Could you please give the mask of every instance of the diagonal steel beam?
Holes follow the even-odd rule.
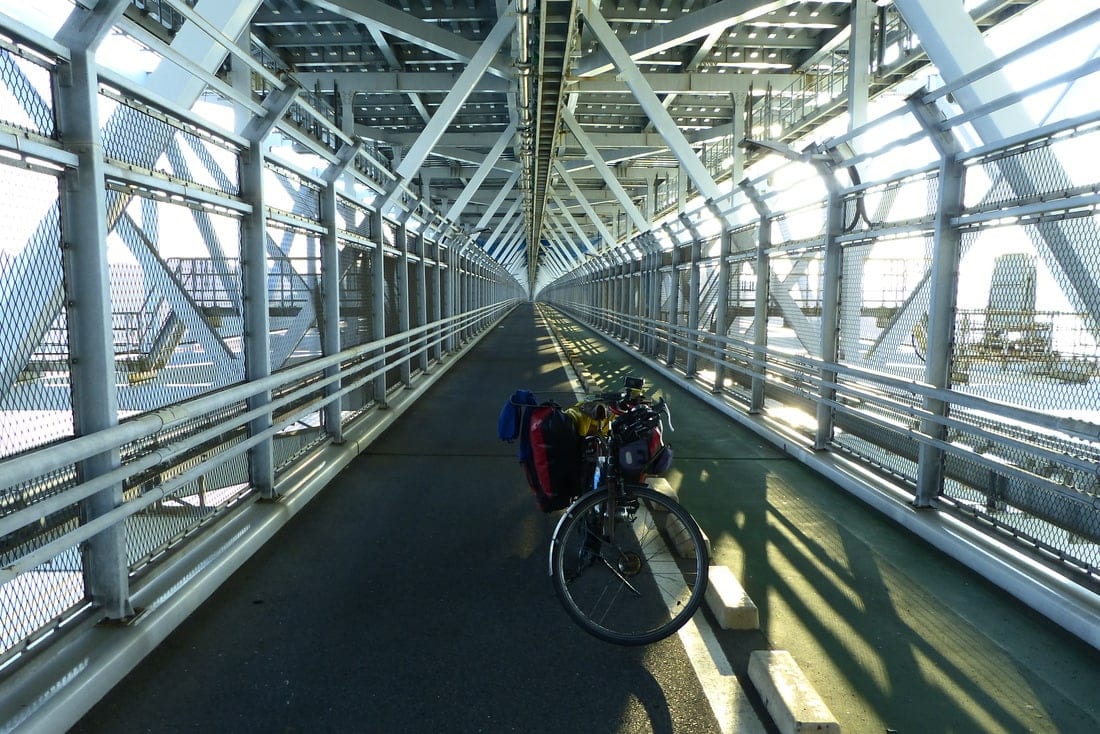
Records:
[[[471,62],[479,51],[479,45],[460,36],[444,30],[438,26],[419,19],[379,0],[307,0],[311,5],[331,11],[369,28],[378,28],[393,36],[461,62]],[[508,79],[512,77],[512,69],[507,61],[496,58],[496,48],[487,65],[489,72],[496,76]],[[514,16],[509,13],[501,15],[501,20],[510,15],[514,23]]]
[[[339,89],[353,89],[368,92],[398,92],[408,94],[436,93],[444,94],[454,87],[460,75],[458,72],[425,72],[402,70],[397,66],[391,71],[321,72],[297,72],[295,76],[303,87],[311,90],[317,88],[329,94]],[[510,83],[507,79],[486,76],[480,79],[475,88],[478,92],[506,93],[510,91]],[[387,54],[387,63],[400,62],[395,58],[390,62]]]
[[[604,240],[604,249],[615,246],[616,239],[590,203],[576,184],[560,160],[556,160],[555,165],[559,174],[570,190],[576,200],[582,207]]]
[[[462,212],[468,204],[473,196],[479,189],[507,146],[511,143],[516,131],[516,125],[512,124],[500,135],[467,184],[462,192],[449,209],[444,218],[457,223]]]
[[[650,224],[634,203],[624,188],[610,168],[595,145],[590,141],[586,133],[577,121],[570,110],[563,108],[560,112],[561,118],[567,125],[574,136],[581,144],[590,160],[633,223],[638,230],[643,232],[649,229]]]
[[[517,197],[506,212],[501,221],[494,230],[484,244],[484,249],[488,252],[496,241],[504,232],[506,227],[516,215],[522,202]],[[504,236],[503,241],[508,239]]]
[[[585,245],[586,249],[594,249],[586,233],[569,210],[556,191],[550,188],[549,192],[552,199],[563,214],[564,218],[568,221]]]
[[[669,148],[700,193],[708,200],[716,200],[720,194],[718,187],[668,112],[661,103],[618,38],[596,8],[588,5],[581,5],[584,17],[638,101],[644,111],[667,143]],[[645,232],[648,225],[638,229]]]
[[[382,211],[387,210],[412,179],[460,109],[478,81],[486,71],[500,46],[511,33],[516,21],[514,13],[508,13],[500,18],[471,59],[454,87],[447,95],[395,171],[397,179],[382,203]]]
[[[519,181],[521,174],[517,169],[499,190],[490,204],[476,225],[476,229],[480,230],[488,227],[493,218],[502,205],[507,196],[512,192]],[[518,206],[520,199],[516,198],[515,203]]]
[[[795,4],[803,0],[774,0],[770,3],[757,0],[722,0],[668,23],[655,25],[652,30],[639,34],[630,41],[626,49],[631,57],[643,58],[680,45],[698,38],[706,37],[718,30],[761,17],[787,6]],[[607,51],[595,54],[576,66],[574,74],[583,77],[598,75],[610,71],[614,65]],[[586,16],[594,7],[579,2],[578,7]]]

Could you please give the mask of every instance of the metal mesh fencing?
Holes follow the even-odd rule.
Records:
[[[166,420],[194,410],[193,399],[244,381],[245,357],[240,173],[241,147],[194,120],[186,110],[166,111],[153,99],[101,84],[96,101],[105,162],[106,268],[113,362],[96,366],[113,373],[120,421],[171,406],[180,408],[160,415]],[[66,179],[78,163],[54,126],[55,64],[5,38],[0,39],[0,127],[14,140],[33,140],[40,155],[0,155],[0,220],[0,314],[0,459],[7,459],[74,436],[66,285],[74,275],[65,268],[62,226]],[[126,546],[126,570],[135,588],[202,530],[253,499],[247,455],[241,450],[249,430],[240,424],[246,403],[228,398],[220,407],[136,441],[101,449],[120,458],[122,505],[111,512]],[[307,175],[267,161],[264,176],[268,313],[272,370],[310,363],[322,354],[319,323],[339,323],[344,348],[377,339],[374,309],[374,213],[348,197],[338,197],[340,315],[321,313],[322,187]],[[0,489],[0,562],[6,581],[0,587],[0,670],[67,622],[103,613],[86,598],[82,552],[89,493],[108,491],[81,482],[94,481],[87,467],[68,464]],[[272,391],[273,457],[277,477],[327,438],[319,407],[326,391],[319,371]],[[388,257],[383,278],[386,331],[399,331],[398,307],[425,299],[429,321],[440,307],[439,263],[429,264],[425,286],[418,283],[419,265]],[[368,357],[345,362],[344,384],[364,380],[343,403],[353,413],[378,402]],[[469,304],[484,303],[483,268],[463,266],[457,289]],[[209,89],[199,104],[230,102]],[[108,446],[116,428],[88,438]],[[485,327],[485,318],[466,324],[467,335]],[[374,164],[356,167],[380,177]],[[417,309],[410,309],[415,324],[424,321]],[[291,114],[311,117],[301,104]]]
[[[1100,395],[1095,311],[1079,287],[1089,271],[1100,274],[1100,242],[1093,217],[1078,217],[1049,222],[985,228],[964,233],[960,276],[969,286],[960,292],[956,324],[953,378],[958,392],[1047,414],[1063,416],[1093,424],[1100,423]],[[1046,553],[1052,553],[1096,577],[1100,568],[1100,518],[1093,508],[1100,489],[1094,466],[1100,463],[1100,442],[1020,423],[995,420],[988,411],[960,407],[950,413],[962,425],[952,431],[952,440],[993,462],[976,462],[959,455],[949,459],[943,497],[960,511],[1008,531]],[[1068,269],[1063,258],[1069,249],[1075,254]]]
[[[771,285],[769,293],[768,343],[770,348],[795,354],[820,355],[820,323],[824,285],[824,253],[821,248],[793,252],[773,251],[769,257],[771,277]]]
[[[320,218],[320,200],[321,190],[319,186],[284,168],[269,163],[264,170],[264,189],[265,205],[276,213],[284,216],[298,219],[306,223],[316,224]]]
[[[270,221],[267,228],[269,265],[268,273],[269,323],[271,346],[271,363],[273,371],[322,355],[319,325],[320,306],[321,241],[318,235],[311,231],[287,227]]]
[[[728,294],[725,306],[726,318],[726,336],[734,339],[725,348],[727,376],[733,390],[743,399],[747,399],[751,388],[753,376],[761,371],[754,348],[757,327],[755,313],[756,305],[756,263],[754,259],[734,259],[730,264]]]
[[[80,553],[77,548],[71,548],[0,586],[0,615],[5,621],[0,627],[0,670],[13,658],[23,652],[90,607],[90,603],[85,594]]]
[[[932,256],[932,238],[914,238],[864,243],[844,247],[840,320],[840,362],[844,365],[903,380],[923,382],[929,296],[928,279]],[[881,470],[910,483],[916,480],[917,447],[908,434],[917,427],[923,396],[917,392],[870,376],[842,373],[838,377],[840,407],[837,412],[834,445]]]
[[[195,126],[173,118],[154,108],[145,105],[103,86],[99,96],[99,114],[103,124],[102,132],[105,158],[128,167],[137,167],[181,182],[232,195],[239,194],[239,148]]]
[[[1097,347],[1096,311],[1079,309],[1076,288],[1082,284],[1050,254],[1037,224],[1023,227],[994,227],[965,234],[960,276],[969,286],[960,290],[954,357],[958,391],[1016,405],[1100,422],[1100,352]],[[1058,232],[1071,240],[1078,260],[1100,275],[1100,242],[1092,218],[1060,222]]]
[[[55,138],[57,133],[55,121],[52,87],[52,72],[55,68],[41,56],[31,56],[18,48],[8,46],[0,41],[0,122],[23,131],[39,135],[45,138]]]
[[[1066,491],[1038,482],[1030,482],[1013,475],[990,470],[987,466],[956,457],[949,461],[942,499],[960,513],[976,520],[981,524],[993,527],[1023,543],[1033,547],[1043,556],[1055,560],[1076,572],[1080,581],[1094,586],[1100,581],[1100,518],[1093,509],[1097,493],[1094,485],[1091,492]]]
[[[374,340],[373,303],[373,251],[364,246],[350,244],[342,241],[340,253],[340,272],[339,289],[341,332],[341,345],[346,348],[363,345]],[[371,405],[375,398],[372,380],[348,393],[344,401],[347,410],[354,414]],[[350,373],[360,364],[362,359],[343,362],[340,370]]]
[[[0,459],[73,435],[73,424],[67,320],[65,312],[58,181],[55,176],[0,164],[0,188],[10,193],[0,199],[0,220],[6,223],[0,230],[0,307],[4,316],[0,329]]]
[[[1025,203],[1047,199],[1053,195],[1064,196],[1075,189],[1073,181],[1063,166],[1064,162],[1074,167],[1073,159],[1078,156],[1092,154],[1100,132],[1094,124],[1069,136],[1046,138],[996,152],[969,163],[967,173],[968,189],[967,210],[980,211],[1000,208],[1009,203]]]
[[[402,301],[408,296],[407,291],[403,292],[399,286],[397,277],[399,268],[405,266],[399,258],[387,255],[384,260],[384,281],[385,285],[384,312],[385,334],[394,334],[400,332],[400,311],[403,307]],[[399,383],[401,378],[400,366],[395,364],[400,356],[396,354],[387,360],[391,367],[387,372],[386,385],[394,385]]]
[[[371,211],[343,197],[339,197],[337,201],[337,211],[338,227],[343,238],[359,238],[363,244],[373,239]]]
[[[241,343],[243,330],[241,284],[239,268],[240,225],[238,219],[168,200],[135,195],[123,185],[108,192],[108,210],[119,213],[107,240],[118,403],[123,414],[153,410],[242,380],[245,374]]]
[[[211,466],[211,459],[237,445],[247,435],[244,427],[228,430],[211,426],[233,420],[245,412],[245,403],[233,403],[205,415],[126,446],[120,450],[121,461],[126,464],[142,458],[155,448],[186,443],[194,444],[170,462],[133,475],[126,483],[123,496],[126,502],[137,500],[150,492],[165,492],[162,498],[128,518],[126,534],[129,567],[132,574],[139,574],[227,509],[234,506],[243,498],[254,492],[249,483],[246,459],[242,454]],[[195,472],[202,467],[207,467],[188,481],[181,480],[182,475]]]
[[[279,431],[273,441],[273,454],[276,477],[293,466],[296,461],[314,447],[328,439],[328,433],[324,429],[322,410],[312,410],[301,415],[295,415],[323,396],[324,388],[314,385],[312,389],[307,389],[322,376],[319,372],[311,378],[272,393],[273,401],[286,397],[288,401],[286,405],[274,412],[272,419],[274,423],[291,422]],[[289,397],[293,391],[294,398]]]
[[[345,245],[340,249],[340,296],[341,342],[344,347],[352,347],[371,342],[375,336],[372,315],[373,284],[372,275],[373,265],[372,252],[359,246]]]
[[[60,214],[58,173],[10,165],[6,156],[0,166],[0,222],[0,313],[5,314],[0,327],[0,458],[10,457],[74,435]],[[70,548],[48,558],[0,585],[0,668],[87,607],[79,550]],[[19,137],[56,138],[52,87],[55,65],[43,57],[0,40],[0,128],[20,131]],[[25,523],[0,537],[0,567],[11,567],[15,561],[61,537],[79,522],[74,507],[35,513],[35,522]],[[71,464],[0,490],[0,518],[9,518],[57,495],[76,484],[76,470]]]
[[[843,196],[844,213],[842,218],[845,232],[863,231],[931,221],[938,208],[939,186],[938,171],[930,170],[906,176]]]

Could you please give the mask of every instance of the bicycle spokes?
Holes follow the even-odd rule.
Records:
[[[606,496],[596,495],[578,503],[564,519],[555,536],[552,564],[556,591],[568,612],[583,628],[601,639],[622,644],[642,644],[660,639],[679,628],[700,604],[706,581],[706,551],[694,520],[675,502],[646,488],[637,488],[609,503]],[[670,549],[666,526],[675,529],[696,552],[689,557],[676,557]]]

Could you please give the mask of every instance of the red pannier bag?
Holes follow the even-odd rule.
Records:
[[[523,461],[529,484],[534,494],[539,508],[544,512],[551,512],[565,508],[582,490],[584,472],[583,453],[583,440],[577,431],[573,419],[556,404],[545,403],[530,409],[527,425],[527,433],[530,449],[529,456]]]

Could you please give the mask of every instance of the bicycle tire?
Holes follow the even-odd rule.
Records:
[[[708,552],[696,520],[676,501],[644,485],[628,486],[617,500],[617,507],[634,507],[612,523],[614,538],[604,534],[608,494],[604,491],[591,492],[565,511],[551,540],[550,565],[556,595],[571,618],[585,631],[602,640],[619,645],[646,645],[670,636],[688,621],[703,601],[707,584]]]

